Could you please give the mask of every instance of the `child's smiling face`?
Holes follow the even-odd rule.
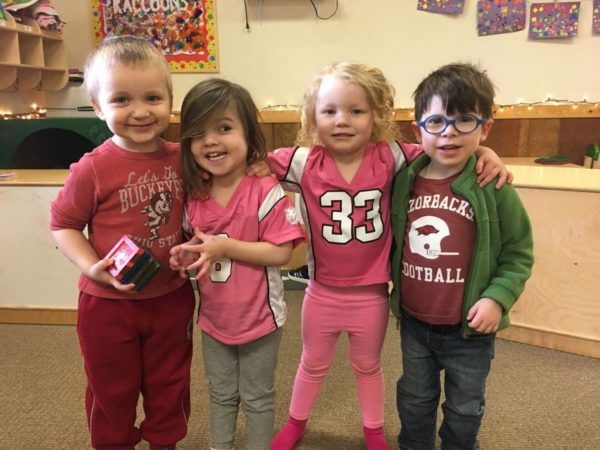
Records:
[[[439,133],[433,134],[429,133],[415,122],[411,124],[418,142],[422,144],[426,153],[431,158],[430,169],[434,171],[427,174],[435,174],[437,178],[445,178],[461,171],[469,158],[487,137],[493,122],[491,118],[484,123],[479,125],[471,133],[461,133],[452,125],[448,124],[444,130]],[[419,119],[423,121],[433,116],[440,116],[444,118],[455,119],[463,114],[459,113],[448,115],[440,97],[436,95],[430,101],[428,107]],[[474,111],[468,113],[481,118],[480,114]]]
[[[137,152],[151,152],[160,149],[160,137],[169,125],[172,103],[172,98],[169,92],[167,80],[163,69],[151,66],[143,67],[131,67],[120,64],[115,64],[98,77],[98,90],[93,106],[98,116],[105,121],[114,134],[113,141],[124,149]]]
[[[370,139],[373,132],[374,121],[372,109],[368,101],[366,92],[358,85],[331,74],[323,79],[318,92],[315,107],[315,121],[317,134],[321,142],[333,156],[341,156],[346,157],[355,155],[362,156],[365,148]]]
[[[213,179],[229,180],[234,181],[243,178],[247,165],[248,146],[243,124],[235,108],[229,107],[207,127],[200,136],[193,137],[191,143],[191,151],[197,164],[212,175]]]

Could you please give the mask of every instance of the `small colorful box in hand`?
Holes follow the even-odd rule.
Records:
[[[140,291],[152,278],[156,274],[160,268],[160,264],[156,261],[150,252],[146,249],[137,245],[129,236],[124,235],[107,254],[106,258],[113,260],[113,264],[107,268],[109,273],[124,284],[135,283],[135,291]]]

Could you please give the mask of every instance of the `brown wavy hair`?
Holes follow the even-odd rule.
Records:
[[[327,76],[334,76],[359,86],[365,91],[369,104],[373,112],[374,124],[370,142],[375,142],[381,140],[391,141],[400,138],[400,134],[396,125],[393,121],[394,113],[394,100],[395,90],[379,69],[369,67],[361,63],[349,61],[342,61],[325,67],[319,71],[313,79],[311,84],[305,93],[301,115],[301,127],[297,135],[296,144],[306,146],[320,143],[316,130],[315,107],[321,83]]]
[[[191,151],[191,143],[193,138],[202,135],[208,127],[221,117],[227,108],[232,107],[237,113],[244,129],[245,138],[248,146],[247,165],[264,160],[266,156],[266,147],[265,138],[258,121],[259,112],[249,92],[241,86],[232,82],[218,78],[211,78],[198,83],[188,92],[182,103],[180,140],[181,144],[182,175],[186,192],[190,196],[200,198],[208,198],[212,182],[211,175],[197,164]]]

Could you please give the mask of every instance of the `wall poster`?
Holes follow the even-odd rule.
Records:
[[[556,3],[531,3],[530,14],[529,39],[562,39],[576,37],[578,33],[580,2],[560,2]]]
[[[93,25],[92,29],[94,40],[98,44],[105,36],[122,35],[133,35],[145,37],[164,53],[172,72],[218,72],[217,34],[216,29],[216,0],[90,0]]]
[[[423,11],[435,13],[450,14],[456,14],[454,15],[462,14],[464,6],[465,0],[418,0],[417,5],[417,9]]]
[[[520,31],[525,28],[526,19],[525,0],[479,0],[477,7],[477,22],[478,32],[479,36]]]

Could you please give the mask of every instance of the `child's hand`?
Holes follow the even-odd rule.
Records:
[[[469,327],[478,332],[488,334],[496,332],[498,328],[502,315],[502,307],[495,300],[488,298],[481,298],[472,306],[467,315],[467,319]]]
[[[186,269],[197,269],[196,279],[199,279],[209,274],[212,269],[213,264],[226,256],[227,243],[228,237],[211,235],[204,233],[196,227],[194,238],[189,243],[181,245],[184,250],[201,255],[194,263],[187,266]],[[201,244],[194,244],[190,243],[195,239]]]
[[[130,292],[135,288],[135,284],[131,283],[127,284],[122,283],[111,275],[110,274],[107,269],[113,264],[113,259],[101,259],[90,267],[86,275],[90,278],[101,283],[108,284],[112,285],[116,290],[123,292]]]
[[[491,149],[480,145],[477,150],[478,159],[476,164],[477,182],[481,188],[482,187],[488,184],[498,176],[498,180],[495,186],[496,189],[500,189],[506,182],[512,183],[513,179],[512,173],[508,171],[498,155]]]
[[[246,169],[246,174],[249,176],[264,177],[272,174],[267,164],[263,161],[256,161]]]
[[[179,272],[180,277],[184,278],[188,278],[188,274],[186,270],[186,267],[195,262],[199,258],[199,254],[188,250],[184,247],[185,243],[172,247],[170,251],[169,265],[171,269]],[[201,241],[194,237],[186,244],[189,245],[194,245]]]

